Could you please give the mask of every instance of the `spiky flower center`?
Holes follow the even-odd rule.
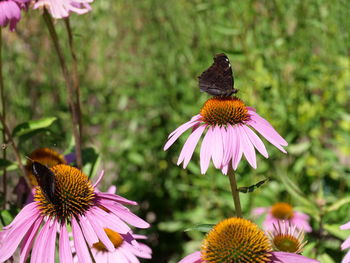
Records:
[[[202,245],[201,254],[202,260],[209,263],[237,263],[241,262],[248,263],[260,263],[269,262],[271,247],[268,238],[260,228],[255,224],[248,220],[240,218],[230,218],[220,222],[208,233]]]
[[[121,235],[118,233],[110,229],[106,228],[104,230],[110,240],[113,244],[116,249],[120,247],[124,241]],[[101,252],[108,252],[108,250],[104,244],[100,241],[92,245],[97,250]]]
[[[201,109],[200,114],[203,118],[204,122],[211,125],[225,125],[230,124],[232,125],[245,122],[245,121],[249,120],[249,116],[248,111],[243,101],[236,97],[228,97],[222,98],[218,97],[214,97],[206,101]]]
[[[30,154],[25,168],[26,168],[26,174],[29,180],[32,187],[34,187],[38,185],[37,181],[35,177],[32,172],[32,161],[36,161],[50,168],[51,167],[58,164],[66,164],[64,157],[55,151],[51,149],[47,148],[38,148]]]
[[[268,233],[269,235],[272,246],[275,251],[280,251],[294,253],[301,253],[306,243],[304,240],[304,232],[300,230],[297,230],[296,226],[291,224],[286,221],[279,221],[277,225],[274,224],[274,230]]]
[[[55,187],[54,198],[50,201],[39,186],[36,187],[36,192],[34,200],[38,202],[39,208],[42,214],[46,216],[55,217],[61,220],[69,220],[71,216],[82,214],[93,204],[94,196],[94,189],[87,176],[78,169],[65,164],[61,164],[52,167],[51,170],[55,176]]]
[[[287,220],[292,219],[294,215],[292,206],[287,203],[281,202],[274,204],[271,208],[271,214],[276,218],[282,220]]]

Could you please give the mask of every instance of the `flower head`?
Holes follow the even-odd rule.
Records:
[[[21,245],[20,262],[25,262],[32,248],[31,258],[32,262],[44,262],[53,263],[55,259],[55,248],[57,232],[59,237],[59,254],[60,262],[73,262],[72,251],[70,247],[68,229],[72,229],[72,234],[74,245],[79,262],[92,262],[90,256],[90,247],[99,242],[103,244],[108,251],[112,252],[116,250],[115,246],[105,231],[107,228],[123,236],[123,242],[137,246],[137,242],[132,234],[131,229],[126,223],[139,228],[148,228],[149,224],[132,213],[124,204],[136,205],[136,202],[128,200],[115,194],[96,191],[96,184],[102,179],[103,173],[94,185],[89,181],[87,176],[76,168],[63,164],[59,164],[51,168],[54,178],[54,194],[49,198],[46,191],[37,186],[34,201],[23,208],[10,225],[6,226],[1,233],[2,239],[0,246],[0,263],[11,257],[19,245]]]
[[[184,168],[188,165],[197,144],[203,133],[205,133],[201,146],[200,153],[200,161],[201,173],[203,174],[207,171],[211,158],[215,167],[222,170],[225,175],[227,173],[229,166],[236,170],[243,154],[249,163],[253,168],[257,168],[255,148],[266,158],[268,158],[268,154],[264,145],[260,138],[255,134],[251,128],[253,128],[280,150],[285,153],[285,151],[282,146],[288,146],[287,142],[280,136],[268,122],[256,113],[255,109],[246,106],[243,101],[236,97],[215,97],[206,101],[199,114],[195,116],[189,121],[179,127],[169,135],[168,140],[163,149],[166,150],[187,130],[192,128],[192,132],[185,143],[180,154],[177,164],[183,163]]]
[[[350,237],[348,238],[342,243],[341,248],[343,250],[350,248]],[[350,261],[350,251],[348,251],[343,259],[341,263],[349,263]],[[344,230],[349,229],[350,229],[350,222],[349,222],[345,224],[340,227],[340,229]]]
[[[34,9],[41,8],[47,8],[49,12],[52,16],[53,18],[58,19],[64,18],[69,16],[71,12],[73,12],[79,14],[84,14],[90,11],[91,9],[89,3],[93,2],[93,0],[34,0],[35,4],[34,5]]]
[[[24,9],[30,0],[4,0],[0,1],[0,27],[5,27],[9,25],[11,31],[15,30],[16,25],[21,18],[21,9]]]
[[[236,263],[240,262],[253,263],[278,263],[276,262],[292,263],[297,261],[300,263],[315,263],[319,261],[307,258],[298,254],[283,252],[274,252],[267,236],[257,225],[248,220],[240,218],[230,218],[222,221],[213,228],[207,235],[203,242],[201,251],[198,251],[189,255],[180,261],[179,263],[198,263],[202,262],[209,263]]]
[[[287,203],[283,202],[279,202],[270,207],[260,207],[253,210],[253,215],[257,216],[262,214],[267,213],[266,217],[263,224],[265,230],[270,231],[274,230],[274,224],[278,226],[278,222],[282,221],[286,221],[292,225],[295,225],[297,229],[302,230],[306,232],[311,232],[312,229],[309,223],[309,216],[301,212],[295,211],[291,205]]]
[[[281,251],[300,254],[303,250],[304,247],[307,242],[304,239],[304,231],[296,229],[296,225],[292,226],[289,221],[279,221],[277,225],[274,224],[274,230],[268,232],[272,246],[274,251]]]

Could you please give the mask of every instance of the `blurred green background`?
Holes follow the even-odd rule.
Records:
[[[234,214],[234,209],[228,179],[211,166],[206,175],[200,175],[198,149],[186,170],[176,166],[177,158],[188,134],[181,137],[166,153],[162,149],[170,132],[199,112],[203,102],[210,96],[199,92],[197,78],[212,62],[213,54],[224,52],[230,58],[235,74],[235,84],[241,98],[266,118],[289,143],[286,156],[265,141],[270,156],[267,160],[259,157],[257,170],[253,170],[244,159],[237,172],[239,186],[248,186],[270,176],[273,180],[251,194],[242,194],[242,203],[245,216],[250,218],[251,208],[270,205],[279,201],[291,202],[298,210],[309,213],[314,231],[309,236],[305,255],[318,258],[323,262],[340,262],[344,254],[340,249],[340,244],[350,233],[337,229],[340,225],[350,220],[350,37],[350,2],[346,0],[297,0],[293,1],[273,0],[226,1],[220,0],[151,0],[139,1],[118,0],[114,1],[94,1],[92,12],[82,16],[72,15],[70,19],[73,28],[79,63],[82,108],[84,116],[84,147],[93,147],[100,155],[99,169],[105,169],[106,174],[102,187],[103,191],[114,183],[118,188],[118,194],[139,202],[140,208],[134,211],[153,224],[146,232],[155,257],[150,262],[176,262],[185,255],[198,249],[205,233],[183,230],[197,224],[217,222]],[[19,123],[53,116],[58,118],[49,128],[18,140],[21,152],[26,155],[38,147],[50,147],[62,152],[70,152],[72,135],[64,83],[56,55],[40,12],[30,10],[20,22],[16,34],[4,29],[4,70],[8,120],[12,128]],[[57,21],[56,25],[62,45],[69,61],[67,36],[63,21]],[[11,185],[18,181],[18,173],[12,172]]]

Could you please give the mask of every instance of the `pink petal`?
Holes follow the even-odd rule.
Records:
[[[150,227],[149,223],[148,223],[134,214],[127,208],[119,204],[115,204],[114,208],[113,206],[109,208],[113,208],[109,210],[114,213],[117,216],[129,224],[136,227],[141,228],[148,228]]]
[[[89,213],[93,213],[96,221],[97,219],[101,222],[103,226],[111,229],[121,234],[125,234],[131,231],[131,229],[121,220],[113,214],[112,213],[108,213],[103,210],[99,208],[94,208],[87,212]],[[110,210],[110,208],[113,208],[113,206],[106,206],[107,209]]]
[[[165,151],[181,136],[185,131],[194,126],[197,122],[198,121],[192,121],[192,120],[184,124],[177,128],[174,132],[170,134],[169,139],[165,145],[164,147],[164,151]]]
[[[113,244],[109,238],[104,230],[104,228],[103,226],[99,224],[99,222],[93,214],[89,213],[86,213],[86,216],[90,223],[94,231],[100,240],[110,252],[112,252],[116,249],[115,248]]]
[[[28,213],[25,218],[22,214],[23,209],[16,217],[14,221],[18,222],[9,229],[5,230],[6,232],[6,240],[0,246],[0,262],[2,262],[6,260],[12,256],[16,249],[19,245],[21,241],[39,217],[40,216],[35,216],[35,212],[31,217]],[[21,220],[16,219],[20,216]]]
[[[349,251],[343,259],[341,263],[349,263],[350,261],[350,253]]]
[[[250,115],[251,119],[255,119],[254,120],[259,122],[267,126],[273,127],[272,126],[267,120],[263,118],[258,114],[257,114],[255,110],[254,111],[248,110],[248,114]]]
[[[192,133],[190,135],[186,141],[181,151],[177,164],[178,166],[183,160],[183,168],[186,168],[193,154],[195,148],[203,132],[206,127],[207,126],[203,125],[199,127]]]
[[[30,217],[34,217],[32,216],[34,215],[38,216],[40,214],[38,208],[38,206],[36,202],[32,202],[34,203],[30,203],[24,207],[22,209],[20,212],[10,224],[5,227],[4,228],[4,229],[8,229],[14,226],[15,225],[20,225],[24,223],[22,222],[26,220]]]
[[[311,259],[298,254],[283,252],[274,252],[270,253],[274,256],[274,260],[271,261],[271,263],[312,263],[319,263],[319,261],[317,260]]]
[[[296,225],[298,229],[302,229],[306,232],[312,232],[312,229],[308,221],[309,221],[309,216],[300,212],[294,212],[294,217],[290,220],[292,224]]]
[[[260,153],[266,158],[268,158],[268,154],[266,149],[263,143],[259,137],[248,127],[244,125],[242,125],[242,127],[244,131],[248,137],[251,142]]]
[[[173,135],[181,130],[183,130],[183,127],[187,126],[186,125],[186,124],[194,122],[196,122],[200,119],[200,115],[199,114],[194,116],[193,116],[190,121],[187,122],[183,124],[176,129],[171,133],[169,134],[168,138],[172,137]]]
[[[46,244],[45,246],[47,251],[46,252],[47,258],[45,262],[51,263],[55,263],[55,247],[57,230],[58,224],[56,219],[55,219],[50,227],[48,235]]]
[[[224,154],[223,158],[222,167],[228,166],[229,161],[230,161],[232,154],[232,141],[233,141],[231,132],[229,132],[229,128],[227,128],[227,131],[223,126],[221,129],[223,141]],[[229,123],[227,126],[231,126]]]
[[[21,248],[20,259],[19,263],[25,263],[34,242],[35,237],[42,222],[43,218],[41,217],[39,217],[39,219],[35,221],[30,230],[28,231],[26,236],[22,243]]]
[[[340,226],[340,229],[344,230],[349,229],[350,229],[350,222],[349,222],[345,224]]]
[[[268,208],[262,207],[256,207],[258,208],[254,208],[252,211],[252,215],[255,216],[259,216],[268,212]]]
[[[71,248],[68,235],[68,231],[67,231],[65,223],[64,222],[61,226],[59,241],[59,256],[60,262],[65,263],[73,263],[73,260]]]
[[[259,123],[252,121],[250,121],[246,124],[248,124],[251,126],[261,134],[267,140],[277,148],[284,153],[286,153],[286,151],[281,146],[279,142],[278,144],[277,138],[275,135],[278,133],[276,132],[272,133],[270,127],[270,132],[268,126],[263,125]]]
[[[137,202],[129,200],[125,198],[115,194],[106,193],[98,192],[100,193],[95,193],[97,197],[102,198],[100,199],[105,199],[112,200],[116,202],[126,204],[133,205],[137,205]]]
[[[196,251],[198,252],[195,252],[191,254],[190,254],[184,258],[180,261],[177,263],[196,263],[205,262],[201,259],[201,255],[200,251]]]
[[[49,219],[44,225],[35,241],[35,242],[31,256],[31,263],[46,263],[48,259],[48,252],[46,249],[46,247],[48,243],[48,239],[50,235],[50,226],[51,222]]]
[[[215,167],[219,169],[220,168],[223,161],[223,140],[220,128],[219,126],[215,126],[213,130],[213,139],[214,137],[213,145],[210,147],[213,147],[213,152],[212,156],[213,162]]]
[[[232,148],[232,166],[234,170],[236,170],[241,159],[243,153],[241,143],[239,138],[239,134],[236,126],[232,127],[231,127],[230,131],[233,139]]]
[[[89,263],[93,263],[92,262],[89,251],[86,245],[84,237],[82,233],[79,225],[74,217],[72,217],[72,222],[71,220],[73,236],[74,244],[79,262]]]
[[[84,216],[80,216],[79,218],[81,229],[86,240],[88,244],[88,245],[92,247],[93,245],[94,244],[99,242],[99,240],[88,219]]]
[[[250,165],[251,165],[255,170],[257,166],[256,163],[256,156],[254,148],[252,144],[249,139],[245,133],[243,127],[242,129],[242,125],[238,124],[236,130],[237,131],[240,138],[240,142],[242,146],[243,152]]]
[[[342,242],[341,249],[344,250],[350,247],[350,238],[346,239],[343,243]]]
[[[102,179],[104,175],[104,170],[102,170],[97,180],[93,186],[93,188],[96,188]]]
[[[259,126],[271,136],[276,142],[282,146],[287,146],[288,144],[286,140],[280,136],[276,130],[264,119],[257,114],[255,113],[254,117],[253,118],[252,117],[250,122],[256,123]]]
[[[204,174],[205,174],[209,166],[212,152],[212,142],[211,144],[212,136],[212,127],[209,127],[202,141],[200,152],[200,161],[201,173]]]

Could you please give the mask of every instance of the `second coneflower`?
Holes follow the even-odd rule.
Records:
[[[74,245],[79,262],[87,263],[92,262],[90,248],[95,244],[100,242],[109,251],[115,251],[115,246],[104,230],[109,229],[124,236],[123,241],[132,244],[137,244],[127,223],[133,226],[141,228],[148,228],[149,224],[132,213],[125,205],[136,205],[136,202],[128,200],[115,194],[96,191],[95,187],[102,178],[103,173],[94,185],[89,180],[79,169],[63,164],[52,166],[50,170],[54,178],[46,190],[37,185],[34,201],[23,208],[10,225],[6,226],[0,234],[2,238],[0,245],[0,262],[6,261],[13,255],[17,247],[21,246],[19,262],[25,262],[31,251],[31,262],[55,263],[56,237],[58,232],[59,262],[73,262],[73,256],[69,241],[69,230],[71,228]],[[54,184],[54,187],[49,186]]]
[[[182,259],[179,263],[234,263],[238,262],[255,263],[276,263],[280,262],[289,263],[293,263],[297,262],[302,263],[317,263],[319,261],[305,257],[295,253],[277,251],[273,251],[273,248],[266,234],[255,224],[248,220],[240,218],[230,218],[222,221],[213,228],[207,235],[202,244],[201,250],[191,254]]]
[[[280,150],[285,153],[283,146],[289,145],[276,131],[269,122],[256,113],[255,109],[246,106],[243,101],[236,97],[229,97],[223,98],[215,97],[206,101],[199,114],[193,117],[190,121],[185,123],[172,132],[169,136],[164,148],[166,150],[187,130],[192,128],[192,132],[185,143],[179,156],[177,164],[183,163],[184,168],[187,166],[202,135],[205,133],[201,146],[200,153],[200,161],[201,173],[203,174],[207,171],[211,158],[215,167],[222,170],[226,175],[230,165],[236,170],[243,154],[249,163],[253,168],[257,168],[255,148],[266,158],[268,158],[268,154],[264,144],[251,128],[254,129],[267,140]]]

